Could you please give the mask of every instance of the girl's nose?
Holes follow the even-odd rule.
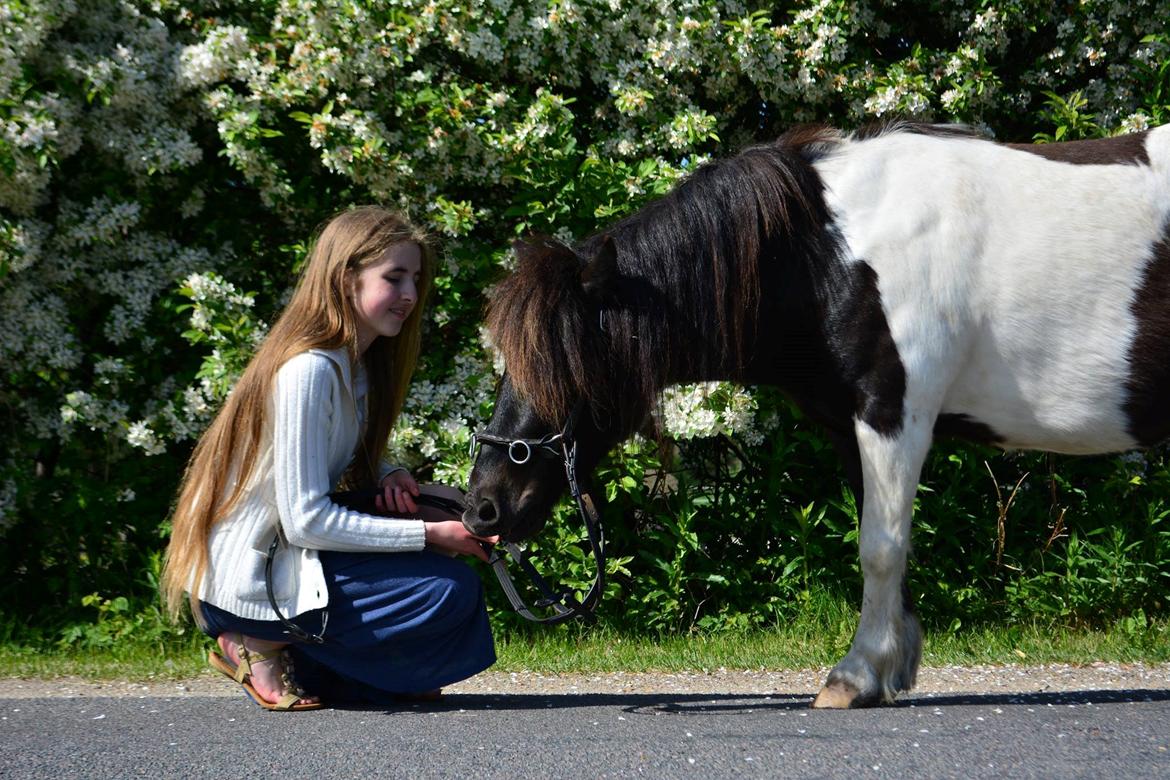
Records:
[[[414,303],[417,299],[417,287],[415,282],[411,280],[404,286],[403,293],[403,297],[412,303]]]

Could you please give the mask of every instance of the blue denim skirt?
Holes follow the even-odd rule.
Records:
[[[298,643],[291,645],[297,679],[308,693],[320,696],[325,703],[391,704],[396,694],[422,693],[462,680],[486,669],[497,659],[486,610],[482,581],[473,569],[463,561],[429,551],[401,553],[348,553],[321,551],[320,556],[329,592],[328,615],[324,644]],[[213,638],[226,631],[266,640],[291,640],[280,622],[243,619],[207,603],[201,605],[207,632]],[[297,616],[291,620],[310,634],[321,630],[322,609]]]

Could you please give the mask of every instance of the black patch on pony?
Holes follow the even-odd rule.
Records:
[[[819,234],[827,219],[819,178],[805,160],[781,139],[778,143],[750,147],[734,157],[702,165],[664,197],[580,244],[576,251],[581,257],[592,258],[583,270],[583,282],[603,311],[604,338],[614,397],[623,426],[638,425],[657,401],[658,394],[670,383],[721,378],[744,380],[759,354],[761,341],[777,336],[762,326],[779,266],[806,263],[807,236]]]
[[[821,281],[818,297],[822,301],[826,343],[840,377],[854,392],[853,413],[877,432],[893,436],[902,429],[906,380],[905,370],[885,317],[876,272],[866,262],[848,263],[836,262],[825,269],[828,273]]]
[[[1148,132],[1140,132],[1107,138],[1047,144],[1006,144],[1008,148],[1026,152],[1054,161],[1078,165],[1105,165],[1116,164],[1149,165],[1149,158],[1145,143]]]
[[[995,446],[1002,446],[1005,439],[988,425],[972,418],[965,414],[957,413],[951,414],[946,413],[938,415],[934,427],[934,436],[938,438],[953,437],[973,442]]]
[[[1126,385],[1128,398],[1123,408],[1128,420],[1128,432],[1141,446],[1152,446],[1170,436],[1170,362],[1166,358],[1170,351],[1170,273],[1170,226],[1161,241],[1154,246],[1152,257],[1145,269],[1142,280],[1130,307],[1137,321],[1137,332],[1129,350],[1130,375]]]

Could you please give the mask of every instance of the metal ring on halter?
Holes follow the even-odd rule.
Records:
[[[526,463],[530,460],[532,453],[532,449],[526,441],[520,440],[514,440],[508,446],[508,455],[511,461],[517,465],[522,465]],[[514,453],[514,450],[518,445],[524,448],[524,454],[522,458],[518,458]]]

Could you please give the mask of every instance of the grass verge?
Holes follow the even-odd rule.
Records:
[[[853,607],[843,601],[823,600],[785,625],[769,630],[709,635],[628,636],[601,627],[561,626],[554,629],[526,629],[497,634],[498,671],[529,671],[552,674],[594,674],[612,672],[673,672],[730,669],[798,669],[831,665],[847,651],[857,622]],[[923,662],[927,666],[994,664],[1090,663],[1095,661],[1160,663],[1170,661],[1170,619],[1126,620],[1101,628],[1072,628],[1049,623],[965,628],[955,632],[927,631]],[[188,679],[204,673],[209,640],[191,631],[165,640],[136,639],[133,634],[105,646],[62,646],[52,640],[22,641],[10,633],[0,644],[0,677],[44,678],[75,676],[95,680],[149,680]]]
[[[599,630],[547,635],[506,636],[497,639],[500,670],[590,674],[612,672],[707,671],[721,668],[747,670],[787,670],[831,666],[847,652],[856,624],[852,615],[832,623],[797,622],[771,630],[731,634],[653,637],[628,636]],[[953,633],[927,631],[922,661],[925,666],[951,666],[1064,663],[1086,664],[1098,661],[1160,663],[1170,661],[1170,621],[1154,621],[1138,628],[1124,623],[1106,628],[1071,628],[1048,624],[976,627]]]

